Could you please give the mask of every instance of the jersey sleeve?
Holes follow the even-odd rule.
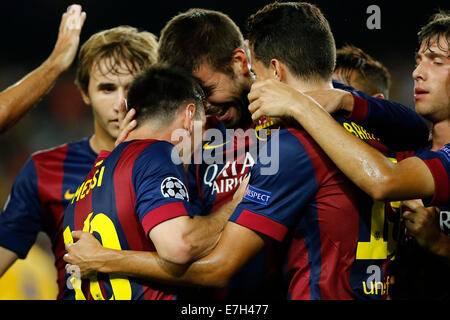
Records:
[[[203,188],[201,179],[200,175],[202,164],[191,163],[188,168],[186,173],[187,177],[189,197],[189,202],[194,211],[199,214],[203,214],[205,212],[211,212],[206,210],[206,208],[211,208],[213,204],[207,204],[203,196]]]
[[[412,109],[399,103],[384,99],[373,97],[361,91],[356,91],[352,88],[337,81],[333,80],[333,86],[338,89],[346,90],[352,93],[354,100],[354,107],[352,112],[347,118],[360,124],[365,128],[376,135],[385,145],[397,151],[414,150],[427,144],[429,139],[429,130],[425,120]]]
[[[41,217],[42,213],[38,193],[38,183],[35,165],[31,157],[21,170],[14,183],[10,194],[4,209],[0,216],[0,246],[8,249],[16,253],[20,259],[24,259],[35,241],[38,233],[42,230],[42,221]]]
[[[375,134],[387,146],[395,150],[400,151],[416,149],[428,143],[429,135],[429,130],[423,118],[412,109],[398,103],[389,100],[373,97],[362,92],[358,91],[353,93],[354,101],[354,112],[350,116],[356,121],[358,120],[363,126]]]
[[[298,139],[286,130],[281,130],[277,140],[276,134],[260,149],[256,163],[250,170],[251,177],[243,199],[230,218],[231,221],[277,240],[282,241],[288,231],[297,221],[302,210],[315,194],[317,190],[316,178],[312,162],[308,154]],[[264,155],[270,154],[271,161],[279,161],[277,171],[270,174],[264,174],[264,168],[267,168],[269,161]]]
[[[167,142],[156,142],[143,150],[137,158],[133,166],[132,178],[135,191],[136,199],[135,206],[137,214],[146,233],[150,232],[153,227],[165,221],[181,216],[193,216],[193,212],[189,203],[189,194],[186,185],[186,176],[182,165],[176,163],[181,163],[178,153],[175,147]]]
[[[428,167],[433,177],[435,185],[435,190],[432,200],[427,200],[426,206],[437,205],[435,206],[444,205],[449,205],[450,203],[450,144],[448,144],[438,151],[430,151],[421,153],[415,155],[423,160]]]

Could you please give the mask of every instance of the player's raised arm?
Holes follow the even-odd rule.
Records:
[[[391,200],[423,198],[431,197],[434,192],[434,183],[432,175],[425,163],[417,157],[407,159],[397,164],[392,163],[378,151],[363,142],[348,132],[341,126],[313,99],[286,85],[275,80],[268,80],[254,84],[248,98],[251,102],[250,109],[253,119],[257,119],[263,116],[289,116],[295,118],[314,139],[343,172],[356,184],[373,198],[377,200]]]
[[[59,75],[70,67],[77,53],[80,32],[86,18],[86,13],[82,9],[80,5],[73,5],[68,8],[67,12],[62,15],[58,36],[55,46],[51,54],[43,64],[16,83],[3,91],[0,95],[0,132],[4,132],[12,126],[41,99],[54,84]]]

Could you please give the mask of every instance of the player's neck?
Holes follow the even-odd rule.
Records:
[[[153,139],[157,140],[166,141],[172,143],[171,139],[173,130],[171,127],[162,127],[156,124],[152,123],[146,123],[145,125],[141,125],[132,131],[131,131],[126,140],[127,141],[138,139]]]
[[[94,135],[90,138],[89,143],[94,152],[99,153],[103,150],[111,151],[114,149],[115,143],[115,138],[111,137],[107,132],[99,128],[97,124],[95,124],[95,131]]]
[[[445,144],[450,143],[450,120],[448,119],[437,123],[433,125],[432,132],[432,150],[435,151],[441,149]]]
[[[291,77],[287,79],[286,80],[286,84],[302,92],[312,91],[319,90],[328,89],[332,89],[333,87],[331,80],[319,80],[305,81],[297,78]]]

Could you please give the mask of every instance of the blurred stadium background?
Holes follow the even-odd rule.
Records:
[[[391,99],[414,108],[412,72],[414,65],[414,54],[417,47],[417,31],[437,9],[449,9],[448,2],[432,1],[421,2],[419,6],[408,1],[358,1],[354,0],[338,1],[310,1],[319,6],[329,20],[338,48],[346,44],[352,44],[361,48],[381,62],[390,70],[392,78]],[[1,154],[0,159],[0,207],[4,205],[15,177],[31,153],[83,137],[92,134],[91,111],[83,103],[80,95],[73,82],[76,63],[71,69],[62,75],[54,87],[25,118],[12,129],[0,137]],[[7,88],[43,62],[51,52],[56,39],[61,15],[72,2],[65,0],[0,1],[0,10],[3,14],[0,24],[2,49],[0,53],[0,90]],[[192,0],[140,1],[93,0],[78,2],[88,14],[81,36],[81,44],[92,34],[100,30],[124,24],[147,30],[158,36],[166,21],[178,13],[193,7],[207,8],[221,11],[229,15],[241,28],[245,36],[245,22],[247,17],[271,1],[256,0],[248,1],[225,0],[209,1]],[[52,299],[56,297],[56,278],[49,240],[43,233],[26,260],[17,262],[0,281],[0,299]],[[366,13],[367,6],[377,4],[381,10],[381,30],[368,30],[366,20],[371,15]]]

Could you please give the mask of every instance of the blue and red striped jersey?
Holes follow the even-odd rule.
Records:
[[[250,172],[251,178],[244,198],[231,217],[231,221],[268,236],[286,245],[285,273],[288,285],[288,299],[377,299],[386,298],[388,277],[386,266],[390,259],[390,251],[384,213],[384,203],[377,204],[353,185],[339,170],[305,131],[293,128],[279,130],[278,142],[279,170],[276,174],[260,174],[266,165],[258,159]],[[265,148],[276,150],[272,145],[275,135],[268,140]],[[261,149],[262,154],[269,152]]]
[[[441,206],[450,207],[450,144],[444,145],[444,147],[437,151],[429,151],[416,154],[416,156],[423,160],[428,167],[434,179],[435,185],[435,190],[433,198],[429,201],[428,205]]]
[[[255,163],[258,147],[263,144],[263,137],[258,137],[258,128],[253,125],[246,129],[228,130],[223,124],[214,117],[208,117],[206,128],[215,130],[211,132],[216,134],[206,136],[202,147],[203,157],[202,162],[196,161],[188,167],[187,175],[189,183],[190,201],[200,215],[207,215],[217,210],[230,201],[244,178]],[[258,298],[283,299],[283,293],[281,267],[279,263],[277,246],[271,245],[264,248],[249,261],[243,267],[236,275],[232,277],[227,287],[223,289],[198,289],[197,296],[202,299],[224,300],[229,299],[254,299]]]
[[[34,153],[22,168],[13,185],[10,195],[3,211],[0,215],[0,245],[18,254],[19,258],[25,258],[34,243],[39,232],[44,230],[50,238],[52,243],[52,249],[55,255],[55,263],[58,273],[59,298],[61,298],[64,284],[65,264],[63,257],[65,253],[62,231],[63,213],[64,209],[71,200],[77,188],[89,172],[97,156],[97,154],[90,148],[88,137],[81,140],[62,145],[51,149]]]
[[[67,207],[64,213],[64,240],[66,244],[72,242],[71,231],[80,230],[93,233],[104,247],[121,250],[156,251],[148,235],[152,228],[165,221],[177,217],[187,215],[192,216],[183,166],[174,162],[181,163],[175,147],[168,142],[153,140],[135,140],[122,143],[110,153],[102,152],[88,176],[77,190],[72,201]],[[64,299],[131,299],[168,300],[175,299],[175,290],[140,279],[136,279],[114,274],[99,274],[95,279],[85,280],[77,287],[75,278],[67,275]]]

